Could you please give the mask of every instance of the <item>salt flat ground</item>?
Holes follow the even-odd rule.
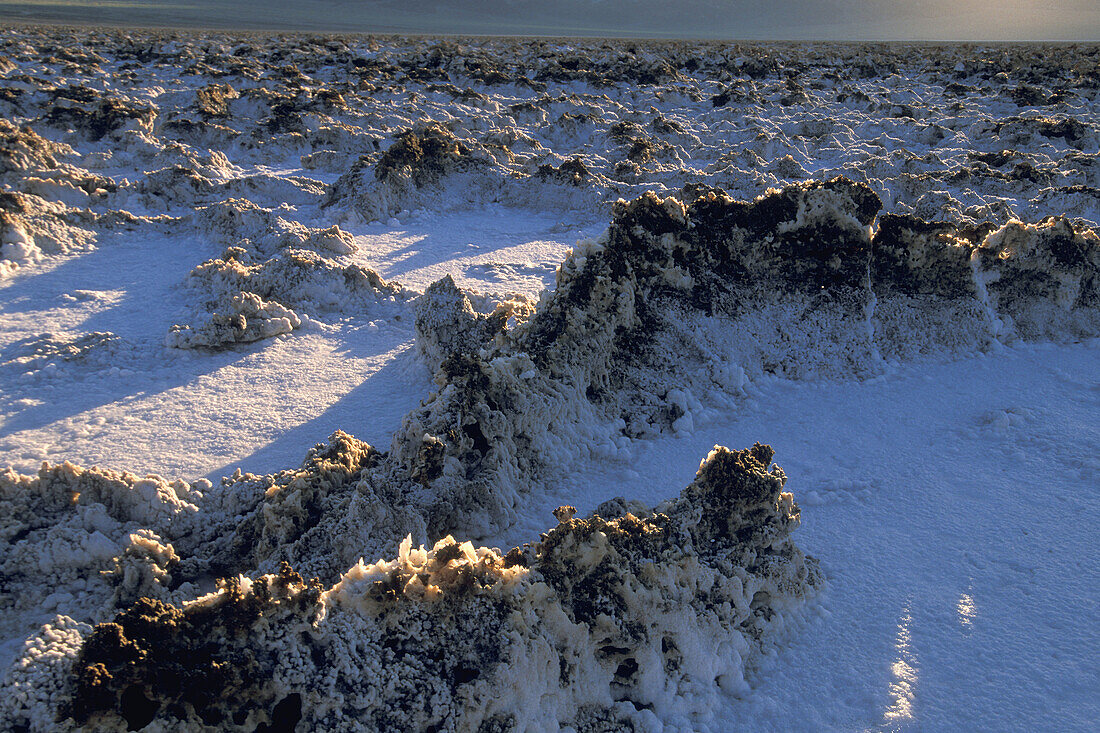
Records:
[[[572,245],[606,227],[610,200],[652,188],[667,193],[686,183],[707,182],[751,198],[771,185],[835,173],[863,176],[891,211],[966,221],[1069,215],[1081,227],[1098,223],[1096,84],[1071,86],[1065,68],[1039,81],[1005,62],[985,75],[965,54],[939,50],[944,77],[906,76],[884,64],[840,92],[827,73],[803,70],[798,91],[779,76],[730,78],[685,74],[652,86],[551,79],[551,92],[467,82],[477,92],[453,104],[427,82],[392,76],[340,111],[297,110],[299,126],[246,146],[238,141],[274,113],[247,94],[232,102],[231,129],[192,130],[171,146],[164,121],[188,104],[199,83],[171,66],[122,74],[113,58],[91,71],[44,60],[24,49],[42,39],[7,33],[10,85],[27,90],[5,115],[72,149],[54,153],[71,175],[102,176],[118,187],[94,200],[63,204],[70,210],[129,211],[140,220],[130,228],[60,219],[95,236],[4,253],[19,264],[0,281],[0,464],[31,474],[42,461],[64,461],[215,483],[236,469],[263,474],[296,465],[309,447],[340,428],[385,450],[402,419],[433,390],[432,376],[417,352],[413,310],[399,303],[356,305],[342,296],[285,303],[303,316],[301,326],[261,340],[185,350],[164,345],[173,324],[199,324],[210,314],[188,274],[240,238],[260,239],[260,230],[215,233],[194,213],[231,195],[252,196],[261,208],[315,229],[339,224],[354,246],[326,255],[341,267],[362,266],[418,294],[444,275],[491,300],[513,291],[537,299]],[[550,473],[516,524],[480,541],[505,548],[537,537],[561,503],[589,512],[608,497],[623,496],[653,505],[680,492],[712,445],[771,444],[803,513],[796,543],[821,561],[828,587],[739,691],[707,720],[665,719],[666,730],[1091,730],[1100,716],[1100,373],[1100,340],[1078,337],[1059,343],[999,343],[985,353],[890,364],[874,379],[753,378],[729,404],[701,406],[691,429],[635,440],[612,456],[583,454]],[[349,196],[323,201],[370,142],[431,119],[450,121],[457,139],[488,154],[484,164],[428,190],[382,191],[392,210]],[[105,142],[39,123],[48,89],[78,83],[160,106],[156,122],[121,125]],[[559,166],[574,155],[584,158],[590,178],[578,188],[534,178],[538,165]],[[141,178],[171,164],[216,184],[142,189]],[[70,359],[41,349],[47,343],[74,344],[80,334],[111,333],[118,341]],[[1003,90],[1035,88],[1048,106],[1018,103]],[[1034,121],[1068,119],[1080,125],[1059,137]],[[709,98],[736,87],[738,115]],[[5,188],[17,192],[27,171],[8,166]],[[365,57],[398,59],[407,49],[382,47]],[[3,642],[5,663],[19,652],[20,636]],[[210,159],[231,134],[226,164]],[[529,176],[524,193],[512,189],[516,172]],[[262,172],[260,188],[232,187]],[[773,100],[782,93],[803,95],[789,104]],[[63,201],[58,184],[42,201]],[[779,64],[800,64],[795,48]],[[969,91],[945,92],[948,78]],[[625,156],[640,140],[647,153]],[[508,156],[491,146],[507,139]],[[1071,88],[1063,101],[1045,99]]]

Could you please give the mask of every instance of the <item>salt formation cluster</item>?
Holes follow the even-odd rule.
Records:
[[[893,216],[871,233],[880,202],[868,187],[837,179],[791,186],[749,202],[736,202],[719,190],[696,190],[687,201],[650,195],[619,205],[605,235],[580,245],[559,269],[557,288],[536,306],[520,297],[481,314],[449,278],[429,287],[417,304],[422,353],[436,370],[437,391],[407,417],[386,454],[341,432],[312,450],[301,468],[268,476],[236,475],[218,489],[61,465],[0,479],[5,522],[4,602],[17,626],[30,610],[79,609],[82,618],[100,619],[138,599],[115,623],[98,626],[81,648],[76,677],[47,684],[44,675],[75,654],[71,616],[55,650],[39,634],[7,677],[16,716],[39,724],[62,705],[78,724],[102,714],[135,725],[165,716],[193,724],[270,726],[276,708],[331,727],[474,726],[641,724],[647,715],[704,715],[720,688],[737,690],[755,642],[817,585],[818,575],[788,539],[798,514],[778,472],[769,472],[771,449],[713,453],[680,499],[635,517],[613,502],[583,522],[562,511],[559,526],[534,545],[507,554],[447,539],[424,551],[410,548],[456,531],[481,536],[509,525],[544,468],[565,462],[594,439],[632,440],[645,430],[675,429],[690,417],[686,388],[731,389],[716,374],[876,374],[887,355],[911,355],[938,349],[982,349],[998,339],[1099,334],[1100,239],[1061,220],[974,229]],[[192,601],[202,577],[235,577],[216,594]],[[419,679],[375,661],[407,658],[421,673]],[[158,651],[142,647],[179,634],[181,647]],[[177,682],[171,695],[145,682],[163,675]],[[442,657],[421,644],[428,638],[462,654]],[[682,650],[705,648],[721,654],[688,662]],[[499,687],[525,685],[503,704]],[[148,659],[159,659],[169,670],[145,670]],[[371,689],[333,679],[346,673]],[[693,341],[701,331],[724,342]],[[317,580],[305,586],[292,567]],[[225,690],[223,698],[187,690]],[[361,557],[398,557],[364,565]]]
[[[651,508],[616,499],[581,520],[566,506],[541,540],[505,553],[452,538],[484,538],[514,523],[547,473],[580,458],[625,456],[633,444],[663,432],[690,432],[710,406],[734,410],[745,383],[768,374],[799,378],[876,376],[894,361],[976,353],[1016,340],[1058,340],[1100,336],[1100,133],[1096,47],[936,47],[512,42],[314,37],[257,37],[53,30],[5,31],[0,45],[0,279],[55,258],[140,237],[177,238],[197,252],[184,285],[192,312],[157,338],[157,352],[108,332],[36,335],[10,346],[0,367],[13,373],[188,350],[233,349],[323,321],[409,317],[435,386],[382,450],[339,431],[294,469],[191,483],[56,463],[32,476],[0,473],[0,634],[25,641],[0,681],[0,718],[15,729],[328,729],[615,730],[704,721],[720,696],[744,690],[746,673],[823,582],[817,566],[790,542],[799,514],[767,447],[713,451],[680,497]],[[353,231],[421,209],[437,213],[492,202],[611,223],[604,235],[577,244],[542,295],[472,293],[447,277],[417,293],[358,263]]]
[[[56,710],[60,726],[82,725],[99,730],[202,728],[285,730],[302,721],[310,730],[413,730],[642,729],[661,719],[699,715],[712,708],[718,696],[743,690],[745,671],[821,583],[820,570],[789,539],[800,514],[767,445],[736,452],[716,447],[680,496],[638,516],[611,511],[578,520],[571,506],[557,510],[558,523],[535,543],[501,553],[447,536],[427,549],[404,539],[395,559],[356,563],[326,590],[317,579],[307,583],[284,562],[273,575],[230,577],[214,592],[178,606],[145,596],[93,630],[62,617],[47,625],[6,680],[5,716],[18,724],[47,728]]]

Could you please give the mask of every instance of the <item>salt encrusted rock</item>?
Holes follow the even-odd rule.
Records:
[[[472,148],[467,142],[459,140],[442,125],[434,123],[420,129],[412,129],[402,132],[372,167],[367,159],[363,159],[336,182],[332,188],[327,204],[350,203],[367,219],[383,218],[413,205],[420,189],[439,186],[444,179],[455,174],[483,171],[494,166],[493,158],[483,150]]]
[[[1038,224],[1026,224],[1016,221],[1010,222],[988,236],[977,250],[977,278],[988,295],[991,307],[1003,321],[1006,336],[1029,340],[1048,339],[1059,340],[1100,335],[1100,237],[1092,230],[1077,231],[1064,217],[1049,217]]]
[[[163,723],[174,720],[202,729],[257,729],[257,724],[274,722],[292,728],[296,720],[286,721],[277,700],[269,699],[285,681],[265,677],[280,662],[280,646],[297,646],[302,637],[286,638],[285,633],[300,635],[306,631],[300,620],[314,611],[321,588],[315,583],[307,585],[285,565],[278,574],[255,579],[233,578],[223,582],[217,592],[181,608],[143,597],[111,623],[101,624],[85,639],[75,670],[75,684],[70,689],[70,698],[59,712],[87,728],[99,730],[141,729],[159,717]],[[257,626],[271,628],[271,632],[254,635]],[[273,721],[274,714],[284,719]]]
[[[439,370],[445,360],[453,356],[476,355],[480,349],[489,345],[497,335],[523,322],[534,313],[534,304],[522,296],[515,296],[497,303],[490,313],[476,313],[468,293],[458,288],[451,277],[447,275],[429,286],[415,304],[415,325],[417,333],[417,348],[432,374]]]
[[[204,348],[222,348],[233,344],[253,342],[274,336],[289,333],[302,325],[297,313],[278,303],[265,301],[254,293],[240,292],[229,301],[227,310],[223,312],[214,312],[209,319],[195,327],[174,325],[165,338],[165,344],[170,347],[185,349]]]
[[[583,729],[631,729],[674,716],[708,717],[723,695],[743,689],[746,675],[821,584],[820,570],[790,540],[800,516],[778,468],[768,468],[774,452],[760,444],[741,452],[715,447],[682,495],[640,516],[576,518],[566,510],[540,541],[503,555],[446,537],[429,549],[403,542],[395,559],[356,564],[330,589],[306,582],[285,563],[276,574],[223,580],[217,592],[178,607],[143,598],[111,621],[86,632],[67,690],[47,689],[50,709],[61,712],[59,725],[114,730],[139,727],[252,730],[301,725],[318,730],[551,730],[567,725]],[[42,721],[43,704],[8,704],[10,719],[33,725]]]
[[[25,265],[34,264],[42,260],[43,254],[61,254],[89,245],[97,236],[88,227],[92,222],[90,217],[74,211],[62,201],[52,200],[30,193],[2,191],[0,196],[0,256],[6,262]]]
[[[472,166],[485,165],[484,159],[472,156],[472,151],[445,128],[437,124],[432,124],[419,131],[409,130],[398,135],[396,140],[381,158],[376,166],[375,175],[380,180],[410,179],[418,188],[438,182],[441,177],[455,171],[467,169]]]
[[[199,554],[209,559],[209,566],[220,573],[245,572],[255,568],[272,571],[283,561],[288,561],[312,575],[332,579],[372,547],[356,537],[380,534],[389,539],[398,531],[423,533],[422,523],[404,524],[398,521],[401,502],[392,502],[392,516],[387,520],[364,513],[364,504],[383,503],[387,497],[371,495],[369,473],[378,466],[384,455],[369,445],[337,430],[328,440],[313,446],[299,468],[261,477],[242,477],[239,481],[253,484],[246,492],[263,497],[239,522],[215,536],[213,545],[203,548]]]
[[[801,184],[774,191],[753,202],[738,202],[713,190],[686,204],[648,194],[630,203],[617,205],[611,227],[601,239],[578,247],[560,269],[555,297],[531,319],[524,346],[534,359],[560,374],[591,363],[585,376],[597,392],[621,389],[624,375],[611,364],[619,359],[631,364],[653,362],[653,371],[666,371],[687,352],[701,353],[681,324],[696,315],[722,318],[736,335],[727,347],[750,373],[775,371],[792,376],[867,372],[874,366],[865,313],[872,296],[866,279],[870,248],[867,228],[881,204],[868,188],[840,178],[829,182]]]
[[[233,198],[198,209],[197,217],[209,235],[230,245],[221,258],[203,263],[190,273],[190,282],[204,292],[212,315],[194,325],[175,324],[165,338],[167,346],[181,348],[218,348],[236,343],[251,342],[291,332],[303,323],[295,309],[315,312],[356,309],[368,304],[406,299],[409,294],[399,285],[386,283],[374,272],[355,265],[342,265],[322,253],[342,255],[356,251],[352,236],[338,226],[312,228],[284,218],[245,199]]]
[[[536,172],[539,177],[570,185],[577,186],[583,185],[592,174],[578,155],[563,162],[557,168],[550,164],[542,164]]]
[[[23,647],[14,664],[5,671],[0,681],[0,689],[5,693],[0,700],[0,720],[11,730],[30,730],[36,733],[59,730],[59,707],[68,696],[68,690],[73,686],[73,668],[85,639],[92,633],[93,627],[60,614],[42,626],[24,641]]]
[[[21,476],[9,470],[0,474],[0,631],[5,639],[28,630],[24,625],[45,623],[54,608],[63,607],[66,612],[87,620],[97,620],[112,612],[117,602],[131,602],[137,593],[168,598],[169,571],[178,558],[170,542],[176,542],[183,552],[190,552],[204,530],[198,509],[203,496],[199,486],[95,468],[85,470],[67,463],[53,466],[44,464],[36,476]]]
[[[221,118],[229,117],[230,113],[229,104],[231,100],[239,98],[239,93],[230,84],[219,84],[215,83],[197,89],[195,93],[195,107],[204,119]]]
[[[989,225],[974,227],[943,222],[928,222],[909,216],[881,215],[872,243],[871,282],[876,298],[874,313],[875,343],[884,357],[890,359],[909,359],[939,353],[963,354],[985,351],[998,335],[994,319],[976,284],[971,259],[975,248],[993,227]]]

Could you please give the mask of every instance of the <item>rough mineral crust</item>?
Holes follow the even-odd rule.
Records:
[[[351,312],[369,312],[383,304],[387,306],[406,300],[410,294],[400,285],[387,283],[373,271],[357,265],[343,265],[314,251],[288,246],[269,259],[254,261],[248,248],[236,246],[227,248],[223,256],[203,263],[190,272],[188,283],[213,313],[195,325],[174,324],[166,338],[167,345],[181,348],[214,347],[240,342],[249,342],[292,331],[301,325],[300,313]]]
[[[989,298],[990,306],[1003,322],[1003,328],[1007,336],[1030,340],[1062,340],[1100,335],[1100,237],[1092,230],[1077,231],[1064,217],[1048,217],[1036,225],[1012,221],[990,234],[975,252],[977,278]]]
[[[865,186],[841,179],[794,185],[745,203],[703,186],[686,190],[682,199],[650,194],[616,206],[614,221],[602,237],[579,244],[558,270],[557,287],[536,306],[518,297],[495,306],[444,278],[414,300],[419,349],[434,373],[435,390],[405,418],[385,453],[340,433],[312,451],[300,468],[265,476],[237,475],[213,492],[181,488],[203,520],[150,525],[129,517],[102,524],[96,507],[60,513],[28,534],[12,529],[13,574],[72,544],[73,574],[57,578],[53,604],[32,588],[19,612],[87,609],[81,621],[94,620],[137,591],[167,601],[213,574],[274,572],[282,560],[329,586],[360,557],[392,557],[406,535],[425,545],[450,533],[482,538],[516,522],[526,497],[549,471],[581,456],[623,456],[634,440],[664,430],[691,430],[705,400],[712,404],[758,374],[851,376],[878,373],[888,360],[984,349],[1000,337],[1097,334],[1097,236],[1060,220],[997,229],[882,215],[872,236],[879,199]],[[290,310],[406,302],[407,292],[354,265],[343,266],[314,251],[289,246],[257,264],[246,247],[230,247],[223,258],[204,263],[193,274],[215,301],[215,318],[196,328],[175,330],[178,345],[215,346],[258,337],[293,325]],[[90,471],[80,481],[112,481],[121,496],[130,487],[164,486],[166,482]],[[237,204],[217,209],[227,216],[270,223],[269,212]],[[123,584],[98,580],[76,584],[87,572],[131,578]],[[17,575],[4,602],[14,604],[26,577]],[[66,563],[50,561],[48,572],[61,572]]]
[[[446,537],[429,548],[402,541],[395,559],[356,563],[330,588],[305,580],[285,563],[272,575],[228,577],[213,593],[178,605],[144,597],[93,629],[62,617],[47,624],[5,679],[0,712],[11,724],[37,730],[203,729],[412,731],[417,730],[639,730],[668,717],[707,719],[723,696],[742,691],[758,657],[772,645],[823,581],[815,560],[804,555],[790,540],[800,514],[768,447],[758,444],[742,452],[715,447],[681,496],[635,515],[575,517],[572,506],[555,511],[559,523],[536,542],[505,553]]]
[[[139,595],[169,598],[170,575],[179,560],[173,541],[187,554],[204,529],[199,507],[209,482],[190,484],[100,469],[83,469],[67,463],[51,466],[44,464],[36,476],[21,476],[9,470],[0,474],[0,632],[6,638],[29,631],[25,624],[38,625],[49,619],[56,607],[83,619],[98,619],[121,601],[130,602]]]
[[[963,354],[984,351],[994,342],[997,332],[993,316],[976,282],[971,261],[975,248],[993,227],[988,225],[974,227],[944,222],[927,222],[915,217],[885,214],[879,217],[872,245],[871,280],[875,294],[873,321],[876,344],[884,358],[902,360],[943,353]]]
[[[872,236],[880,199],[866,186],[839,178],[789,186],[744,203],[707,187],[689,189],[681,199],[650,194],[616,206],[611,226],[600,238],[580,243],[559,267],[555,291],[544,295],[534,312],[502,306],[492,313],[479,310],[448,278],[432,285],[417,303],[418,347],[435,374],[437,390],[404,420],[387,462],[396,480],[404,480],[424,510],[430,537],[452,532],[489,533],[514,521],[526,487],[549,465],[559,465],[579,453],[615,455],[634,439],[665,430],[691,430],[704,401],[716,404],[756,375],[852,377],[882,373],[888,360],[978,352],[1019,330],[1026,337],[1039,337],[1033,322],[1069,338],[1100,334],[1096,306],[1100,276],[1096,234],[1059,220],[1038,225],[972,226],[884,214]]]
[[[356,251],[351,235],[336,225],[316,229],[280,217],[277,210],[268,210],[244,199],[231,199],[197,209],[194,218],[212,239],[229,245],[221,257],[201,264],[191,272],[187,283],[199,294],[208,313],[198,315],[194,324],[174,324],[165,338],[166,346],[180,348],[219,348],[238,343],[251,342],[290,332],[302,326],[301,312],[318,313],[356,311],[383,303],[397,303],[411,296],[398,284],[387,283],[372,270],[338,262],[333,258]]]

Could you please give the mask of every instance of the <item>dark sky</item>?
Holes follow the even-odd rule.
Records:
[[[571,0],[556,2],[525,0],[219,0],[40,0],[35,2],[0,0],[0,20],[254,29],[260,28],[368,32],[684,37],[739,39],[969,40],[1100,40],[1100,0],[773,0],[764,2],[744,0]]]

